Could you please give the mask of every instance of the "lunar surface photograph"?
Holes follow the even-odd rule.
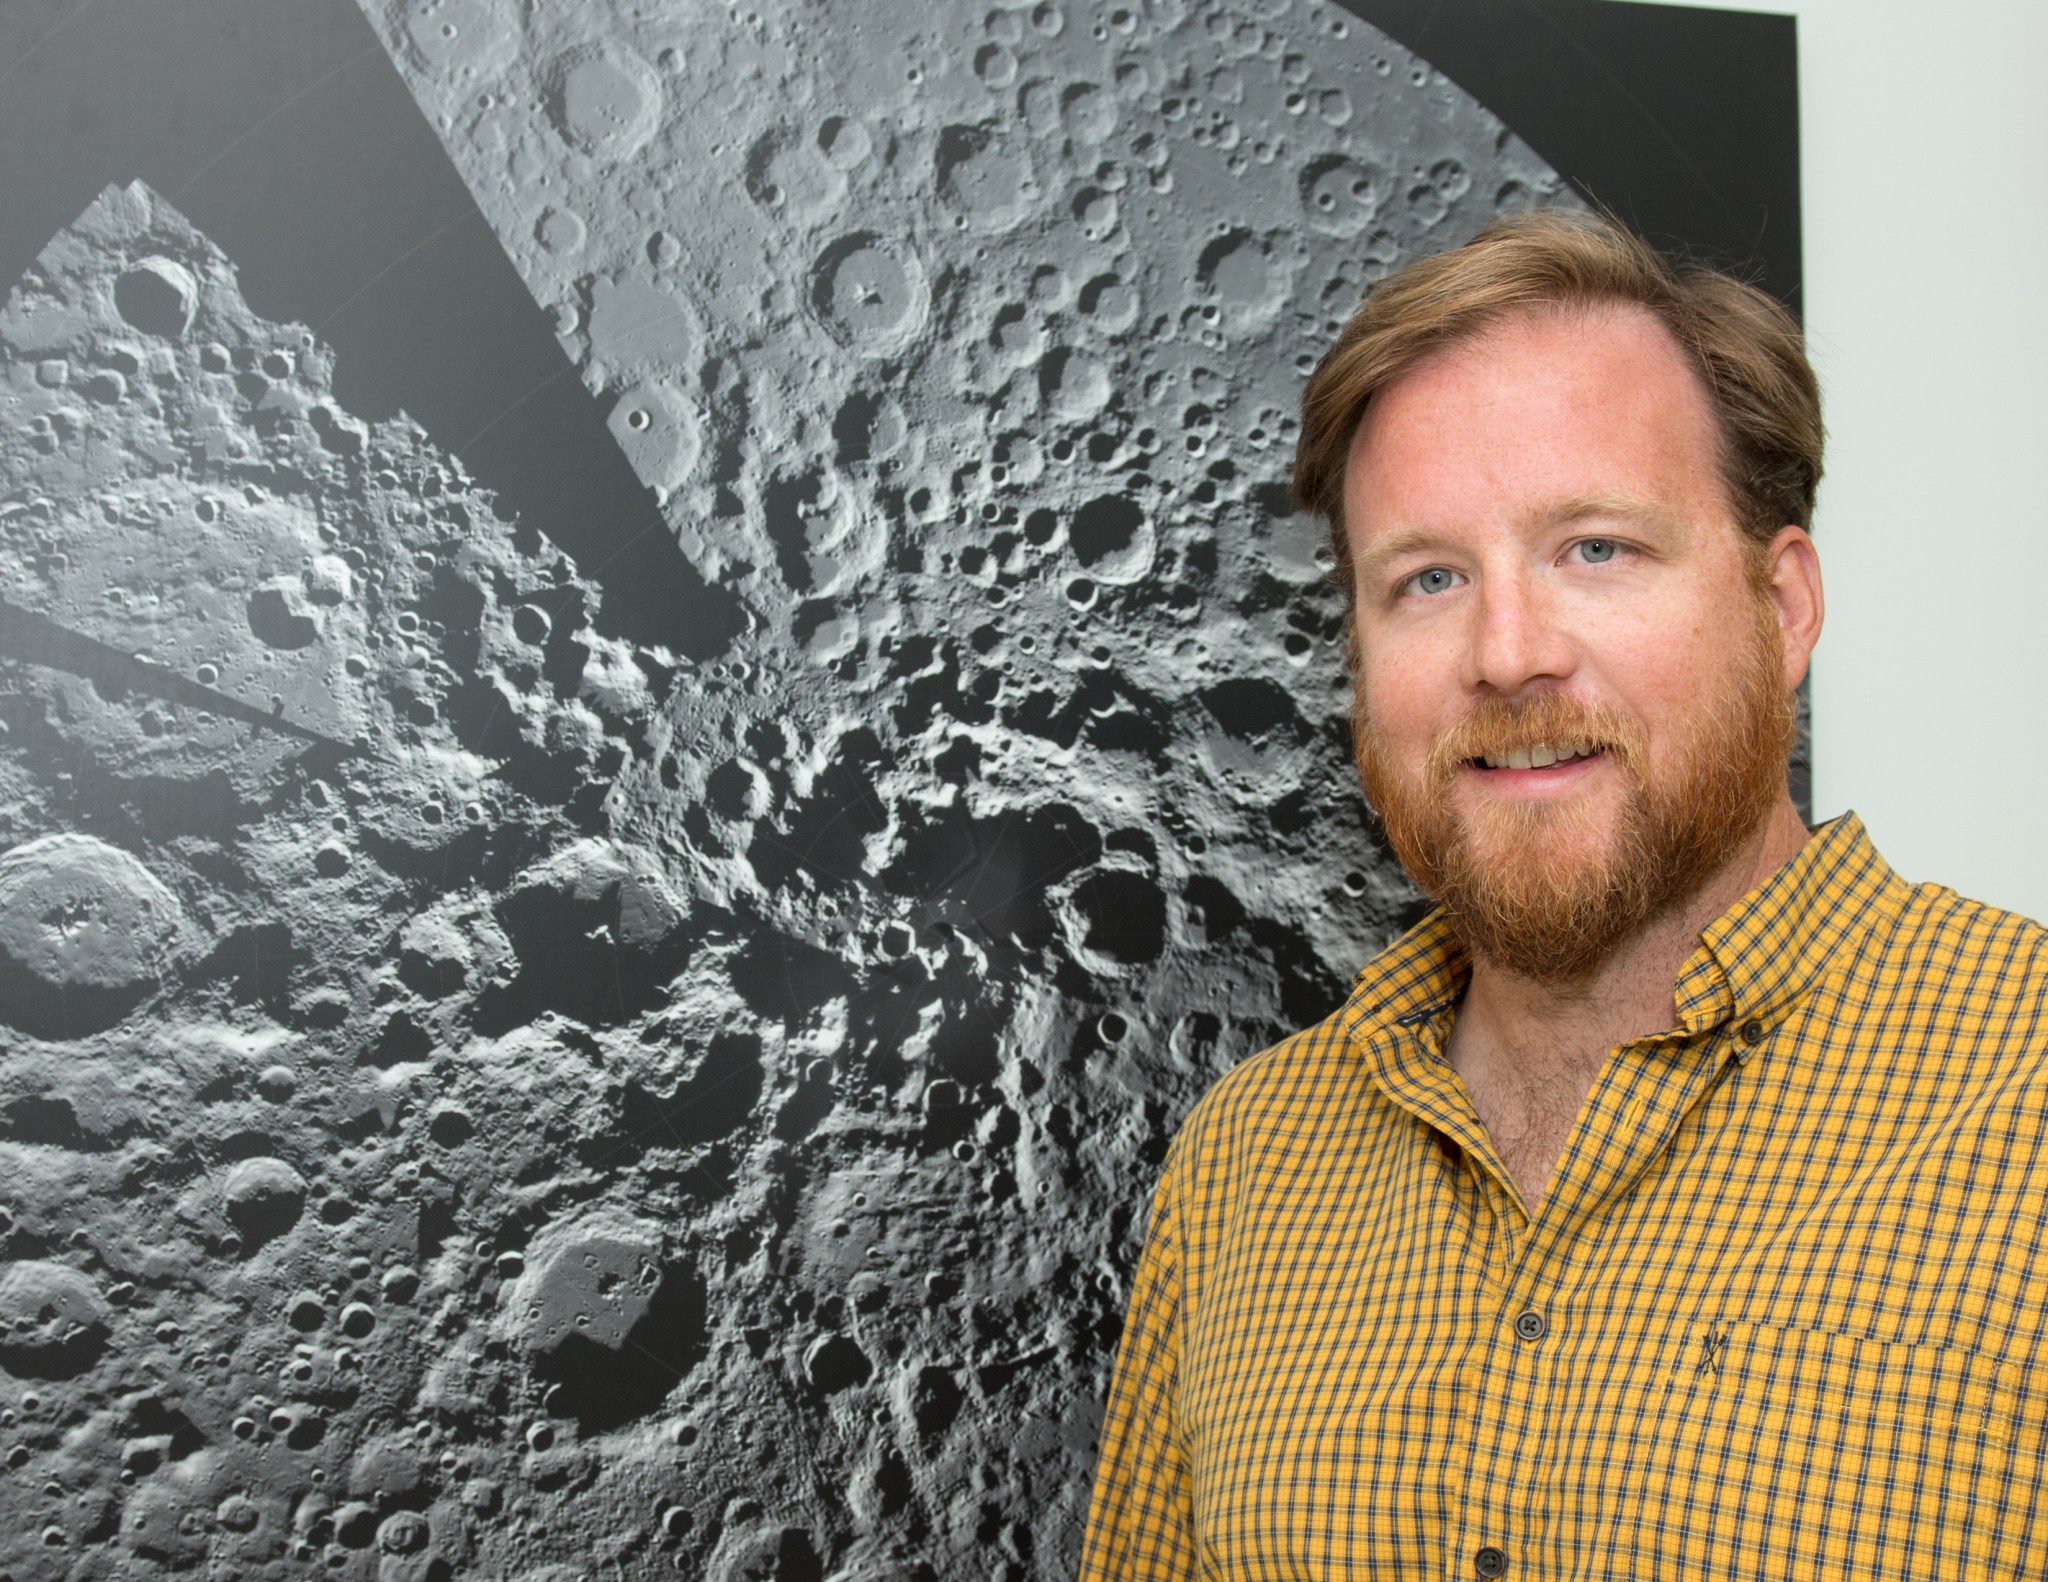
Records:
[[[1372,280],[1509,212],[1582,200],[1496,117],[1417,55],[1325,0],[983,0],[829,8],[792,1],[365,0],[345,18],[461,184],[472,220],[551,325],[558,376],[495,392],[496,411],[466,430],[352,403],[346,352],[272,295],[255,305],[230,248],[136,170],[105,171],[46,235],[0,306],[0,1378],[0,1582],[192,1578],[1054,1580],[1075,1568],[1098,1422],[1149,1192],[1179,1118],[1221,1071],[1340,1004],[1351,975],[1421,911],[1372,831],[1350,767],[1340,610],[1320,529],[1287,499],[1300,384]],[[581,409],[632,480],[632,516],[563,488],[544,511],[467,460],[546,399]]]

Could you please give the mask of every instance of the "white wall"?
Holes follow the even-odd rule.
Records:
[[[1802,119],[1806,326],[1824,390],[1831,444],[1816,530],[1830,603],[1813,679],[1815,815],[1857,809],[1885,855],[1907,878],[1937,880],[1991,902],[2048,920],[2048,486],[2040,468],[2048,446],[2048,2],[2035,0],[1788,0],[1748,8],[1798,16]]]

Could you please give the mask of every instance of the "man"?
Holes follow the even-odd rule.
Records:
[[[1437,908],[1365,969],[1337,1013],[1229,1072],[1182,1125],[1157,1190],[1107,1410],[1082,1567],[1087,1578],[1927,1578],[2048,1574],[2048,1520],[2039,1514],[2046,1391],[2037,1381],[2048,1252],[2042,929],[1890,872],[1852,814],[1809,833],[1784,787],[1795,692],[1823,623],[1820,572],[1808,528],[1822,460],[1818,392],[1791,319],[1749,286],[1663,259],[1610,221],[1548,214],[1509,221],[1378,286],[1308,384],[1296,496],[1330,519],[1350,610],[1357,765],[1393,850]],[[1928,524],[1929,575],[1968,543],[1961,524]]]

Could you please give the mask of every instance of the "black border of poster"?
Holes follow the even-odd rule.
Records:
[[[1801,309],[1802,251],[1796,19],[1789,16],[1600,0],[1342,0],[1348,9],[1418,54],[1493,111],[1586,198],[1607,207],[1654,241],[1753,279],[1798,313]]]

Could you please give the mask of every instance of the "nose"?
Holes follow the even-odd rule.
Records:
[[[1575,649],[1536,589],[1522,576],[1498,574],[1482,578],[1477,597],[1470,602],[1473,623],[1465,660],[1464,684],[1469,691],[1514,695],[1535,681],[1568,679],[1575,666]]]

